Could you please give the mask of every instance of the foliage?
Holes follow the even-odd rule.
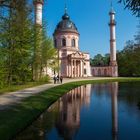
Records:
[[[119,74],[121,76],[140,76],[140,46],[137,46],[136,43],[135,45],[133,41],[128,41],[126,44],[126,46],[122,51],[118,53],[118,58]]]
[[[47,76],[43,76],[43,77],[39,79],[39,82],[44,82],[42,83],[47,82],[47,84],[50,80],[50,79],[49,75],[45,75]]]
[[[40,27],[36,27],[36,31],[34,51],[34,60],[33,58],[34,62],[33,62],[34,78],[32,78],[36,81],[39,81],[43,76],[47,72],[48,68],[53,68],[54,66],[53,62],[57,60],[57,52],[55,48],[54,47],[53,40],[47,36],[46,29],[44,26],[42,30],[41,31]]]
[[[122,51],[118,52],[117,59],[118,59],[119,73],[120,76],[140,76],[140,32],[138,31],[137,35],[133,36],[135,37],[134,40],[131,40],[127,41],[125,47]],[[138,28],[139,29],[140,29],[139,25]]]
[[[55,71],[56,68],[57,70],[58,64],[58,56],[57,51],[54,46],[53,40],[50,38],[45,36],[46,33],[44,32],[43,36],[42,49],[42,69],[43,67],[42,71],[44,68],[47,72],[48,68],[50,68]]]
[[[109,54],[105,54],[105,56],[100,55],[102,54],[99,54],[95,55],[93,59],[90,60],[91,64],[91,66],[108,66],[109,64],[110,55]]]
[[[139,17],[140,17],[140,0],[118,0],[119,2],[124,4],[125,6],[125,8],[127,8],[133,12],[133,14],[134,14]]]
[[[33,87],[44,84],[49,83],[50,78],[48,77],[43,78],[46,80],[42,80],[35,82],[28,82],[24,84],[16,85],[12,85],[8,86],[10,85],[5,85],[0,88],[0,95],[10,93],[8,92],[12,92],[20,90],[27,88]]]
[[[33,80],[35,81],[39,81],[44,75],[44,68],[50,67],[54,67],[53,63],[51,62],[56,61],[57,57],[57,53],[55,49],[54,48],[52,39],[51,39],[47,36],[46,29],[34,24],[32,16],[33,7],[32,6],[28,0],[13,0],[9,1],[5,1],[7,2],[4,4],[11,6],[11,8],[3,7],[5,6],[0,6],[0,11],[4,11],[0,13],[0,87],[1,89],[4,85],[23,84],[29,82]]]
[[[11,3],[13,2],[14,8],[9,9],[9,13],[5,18],[1,18],[0,23],[3,26],[0,26],[0,48],[2,51],[2,53],[0,55],[2,65],[1,66],[3,70],[3,74],[1,76],[3,77],[4,72],[5,74],[5,80],[9,85],[19,83],[17,84],[24,82],[29,80],[27,79],[31,76],[31,72],[29,69],[30,57],[31,51],[32,31],[32,22],[29,16],[30,16],[30,10],[28,6],[27,5],[27,1],[25,0],[19,0],[17,1],[12,1]]]

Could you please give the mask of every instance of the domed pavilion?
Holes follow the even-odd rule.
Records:
[[[61,20],[57,25],[53,35],[54,36],[54,40],[55,46],[56,47],[58,51],[59,61],[59,66],[60,70],[59,74],[63,76],[64,77],[84,77],[91,76],[90,67],[90,58],[89,53],[84,53],[80,51],[79,46],[79,37],[80,35],[76,26],[71,20],[69,15],[68,14],[66,8]]]

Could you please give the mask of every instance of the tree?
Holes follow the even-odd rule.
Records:
[[[140,0],[119,0],[119,2],[124,4],[125,6],[125,8],[127,8],[133,12],[133,14],[134,14],[139,17],[140,17]]]
[[[119,71],[119,75],[122,76],[140,76],[140,47],[137,46],[134,41],[127,41],[126,44],[125,48],[117,54],[118,65]]]
[[[140,47],[140,19],[139,22],[138,27],[137,25],[138,30],[137,34],[134,36],[135,42],[137,45],[138,46]]]
[[[44,75],[45,77],[44,73],[46,73],[49,67],[50,70],[52,68],[53,70],[55,66],[58,58],[57,57],[57,52],[55,48],[54,47],[53,40],[49,37],[47,35],[45,26],[44,24],[42,28],[39,27],[41,26],[36,25],[35,28],[35,41],[33,53],[33,80],[35,81],[39,81]],[[54,62],[56,63],[53,63]]]
[[[108,66],[109,64],[110,55],[109,54],[105,54],[105,56],[100,55],[102,54],[98,54],[96,55],[95,55],[93,59],[91,59],[90,63],[91,61],[91,66]]]
[[[49,68],[53,69],[51,70],[57,69],[58,63],[58,58],[57,51],[54,47],[53,40],[46,35],[45,31],[44,29],[42,44],[41,51],[42,49],[41,60],[40,74],[42,78],[43,74],[42,76],[43,72],[42,74],[43,70],[44,68],[47,73],[48,69]]]
[[[31,50],[33,34],[33,28],[32,30],[33,24],[31,18],[31,10],[28,4],[27,0],[11,0],[9,3],[7,2],[8,5],[12,5],[13,8],[11,8],[6,11],[7,13],[5,17],[4,18],[0,18],[0,48],[2,51],[0,58],[1,57],[2,68],[5,72],[5,76],[1,75],[1,77],[5,77],[5,79],[4,79],[9,85],[15,83],[21,83],[27,81],[28,81],[29,75],[31,75],[31,70],[29,69],[30,65],[31,54]]]

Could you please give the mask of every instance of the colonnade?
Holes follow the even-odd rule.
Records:
[[[71,59],[72,60],[68,61],[67,68],[67,77],[84,77],[84,64],[83,60]]]

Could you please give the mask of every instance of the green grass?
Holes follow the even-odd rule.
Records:
[[[50,89],[39,94],[38,95],[29,97],[22,101],[22,103],[15,105],[8,109],[1,111],[0,112],[0,140],[7,140],[13,138],[16,134],[20,132],[33,122],[33,121],[53,103],[60,97],[72,89],[77,87],[81,85],[99,83],[112,82],[116,81],[121,82],[123,82],[140,81],[140,78],[119,78],[115,79],[103,80],[85,81],[73,82],[61,85]]]
[[[5,87],[0,89],[0,95],[3,94],[10,92],[21,90],[23,89],[32,87],[44,84],[49,83],[47,82],[29,82],[23,85],[17,85],[5,86]]]

